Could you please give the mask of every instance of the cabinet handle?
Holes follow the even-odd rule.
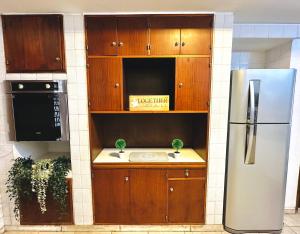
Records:
[[[60,57],[56,57],[55,59],[56,61],[60,61],[62,59]]]
[[[123,42],[119,42],[118,45],[120,47],[124,45],[124,43]]]
[[[113,47],[117,46],[117,44],[114,40],[111,44],[112,47],[113,45]]]
[[[186,44],[187,43],[183,42],[182,41],[181,46],[185,46]]]
[[[124,177],[125,182],[128,182],[129,181],[129,177],[127,176]]]
[[[183,87],[183,83],[179,83],[179,88],[182,88]]]
[[[169,188],[170,192],[173,192],[175,190],[173,189],[175,188],[171,187]]]
[[[175,42],[175,47],[176,47],[180,44],[178,42]]]
[[[119,83],[115,83],[115,88],[118,88],[119,87]]]
[[[188,177],[189,175],[189,170],[187,168],[185,171],[185,177]]]

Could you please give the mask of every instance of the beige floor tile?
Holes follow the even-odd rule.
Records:
[[[292,231],[287,234],[294,234],[297,233],[295,234],[300,234],[300,227],[289,227],[291,230]]]
[[[120,231],[120,226],[118,225],[64,225],[66,226],[62,226],[62,231],[67,232],[65,231],[74,232],[98,232],[96,233],[101,232],[106,234],[110,234],[110,232],[115,231]]]
[[[132,231],[134,232],[112,232],[112,234],[148,234],[148,232]]]
[[[291,230],[293,229],[287,226],[284,226],[283,231],[282,229],[282,234],[295,234],[295,231]]]
[[[296,213],[298,214],[286,214],[284,217],[284,223],[288,226],[296,227],[299,226],[300,228],[300,214]]]
[[[159,232],[179,232],[190,231],[190,225],[121,225],[120,228],[122,232],[125,231],[134,231]]]
[[[222,232],[224,231],[223,226],[224,225],[191,225],[191,231],[194,232]]]

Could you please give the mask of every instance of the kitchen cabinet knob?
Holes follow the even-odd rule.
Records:
[[[124,43],[123,42],[119,42],[118,45],[120,47],[124,45]]]
[[[183,83],[179,83],[179,88],[183,87]]]
[[[169,188],[170,192],[173,192],[175,190],[173,189],[175,188],[171,187]]]
[[[24,85],[22,84],[18,84],[18,89],[23,89],[24,87]]]
[[[115,88],[118,88],[119,87],[119,83],[115,83]]]
[[[189,170],[187,168],[185,171],[185,177],[188,177],[189,175]]]
[[[180,44],[178,42],[175,42],[175,47],[176,47]]]
[[[124,177],[125,182],[129,181],[129,177],[127,176]]]
[[[116,45],[117,47],[117,43],[116,42],[112,42],[111,45],[115,47]]]
[[[45,83],[45,88],[48,89],[52,88],[51,87],[51,85],[47,83],[46,85]]]
[[[181,46],[185,46],[186,44],[187,43],[183,42],[182,41]]]
[[[55,61],[60,61],[62,59],[59,57],[54,58],[57,60]]]

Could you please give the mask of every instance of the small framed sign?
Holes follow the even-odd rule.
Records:
[[[169,111],[169,95],[130,95],[129,98],[129,110],[132,111]]]

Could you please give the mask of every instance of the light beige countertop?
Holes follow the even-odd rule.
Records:
[[[202,157],[199,156],[193,149],[189,148],[185,148],[180,150],[180,156],[179,156],[175,158],[173,152],[174,154],[174,150],[170,148],[127,148],[125,149],[125,153],[121,159],[118,154],[118,150],[114,148],[104,148],[100,153],[95,159],[92,163],[136,163],[134,162],[129,160],[129,156],[131,152],[151,153],[162,152],[167,154],[167,161],[163,161],[163,162],[176,163],[184,162],[187,163],[203,163],[205,162]],[[147,163],[156,162],[154,161],[144,161]],[[162,162],[162,161],[156,161],[158,162]]]

